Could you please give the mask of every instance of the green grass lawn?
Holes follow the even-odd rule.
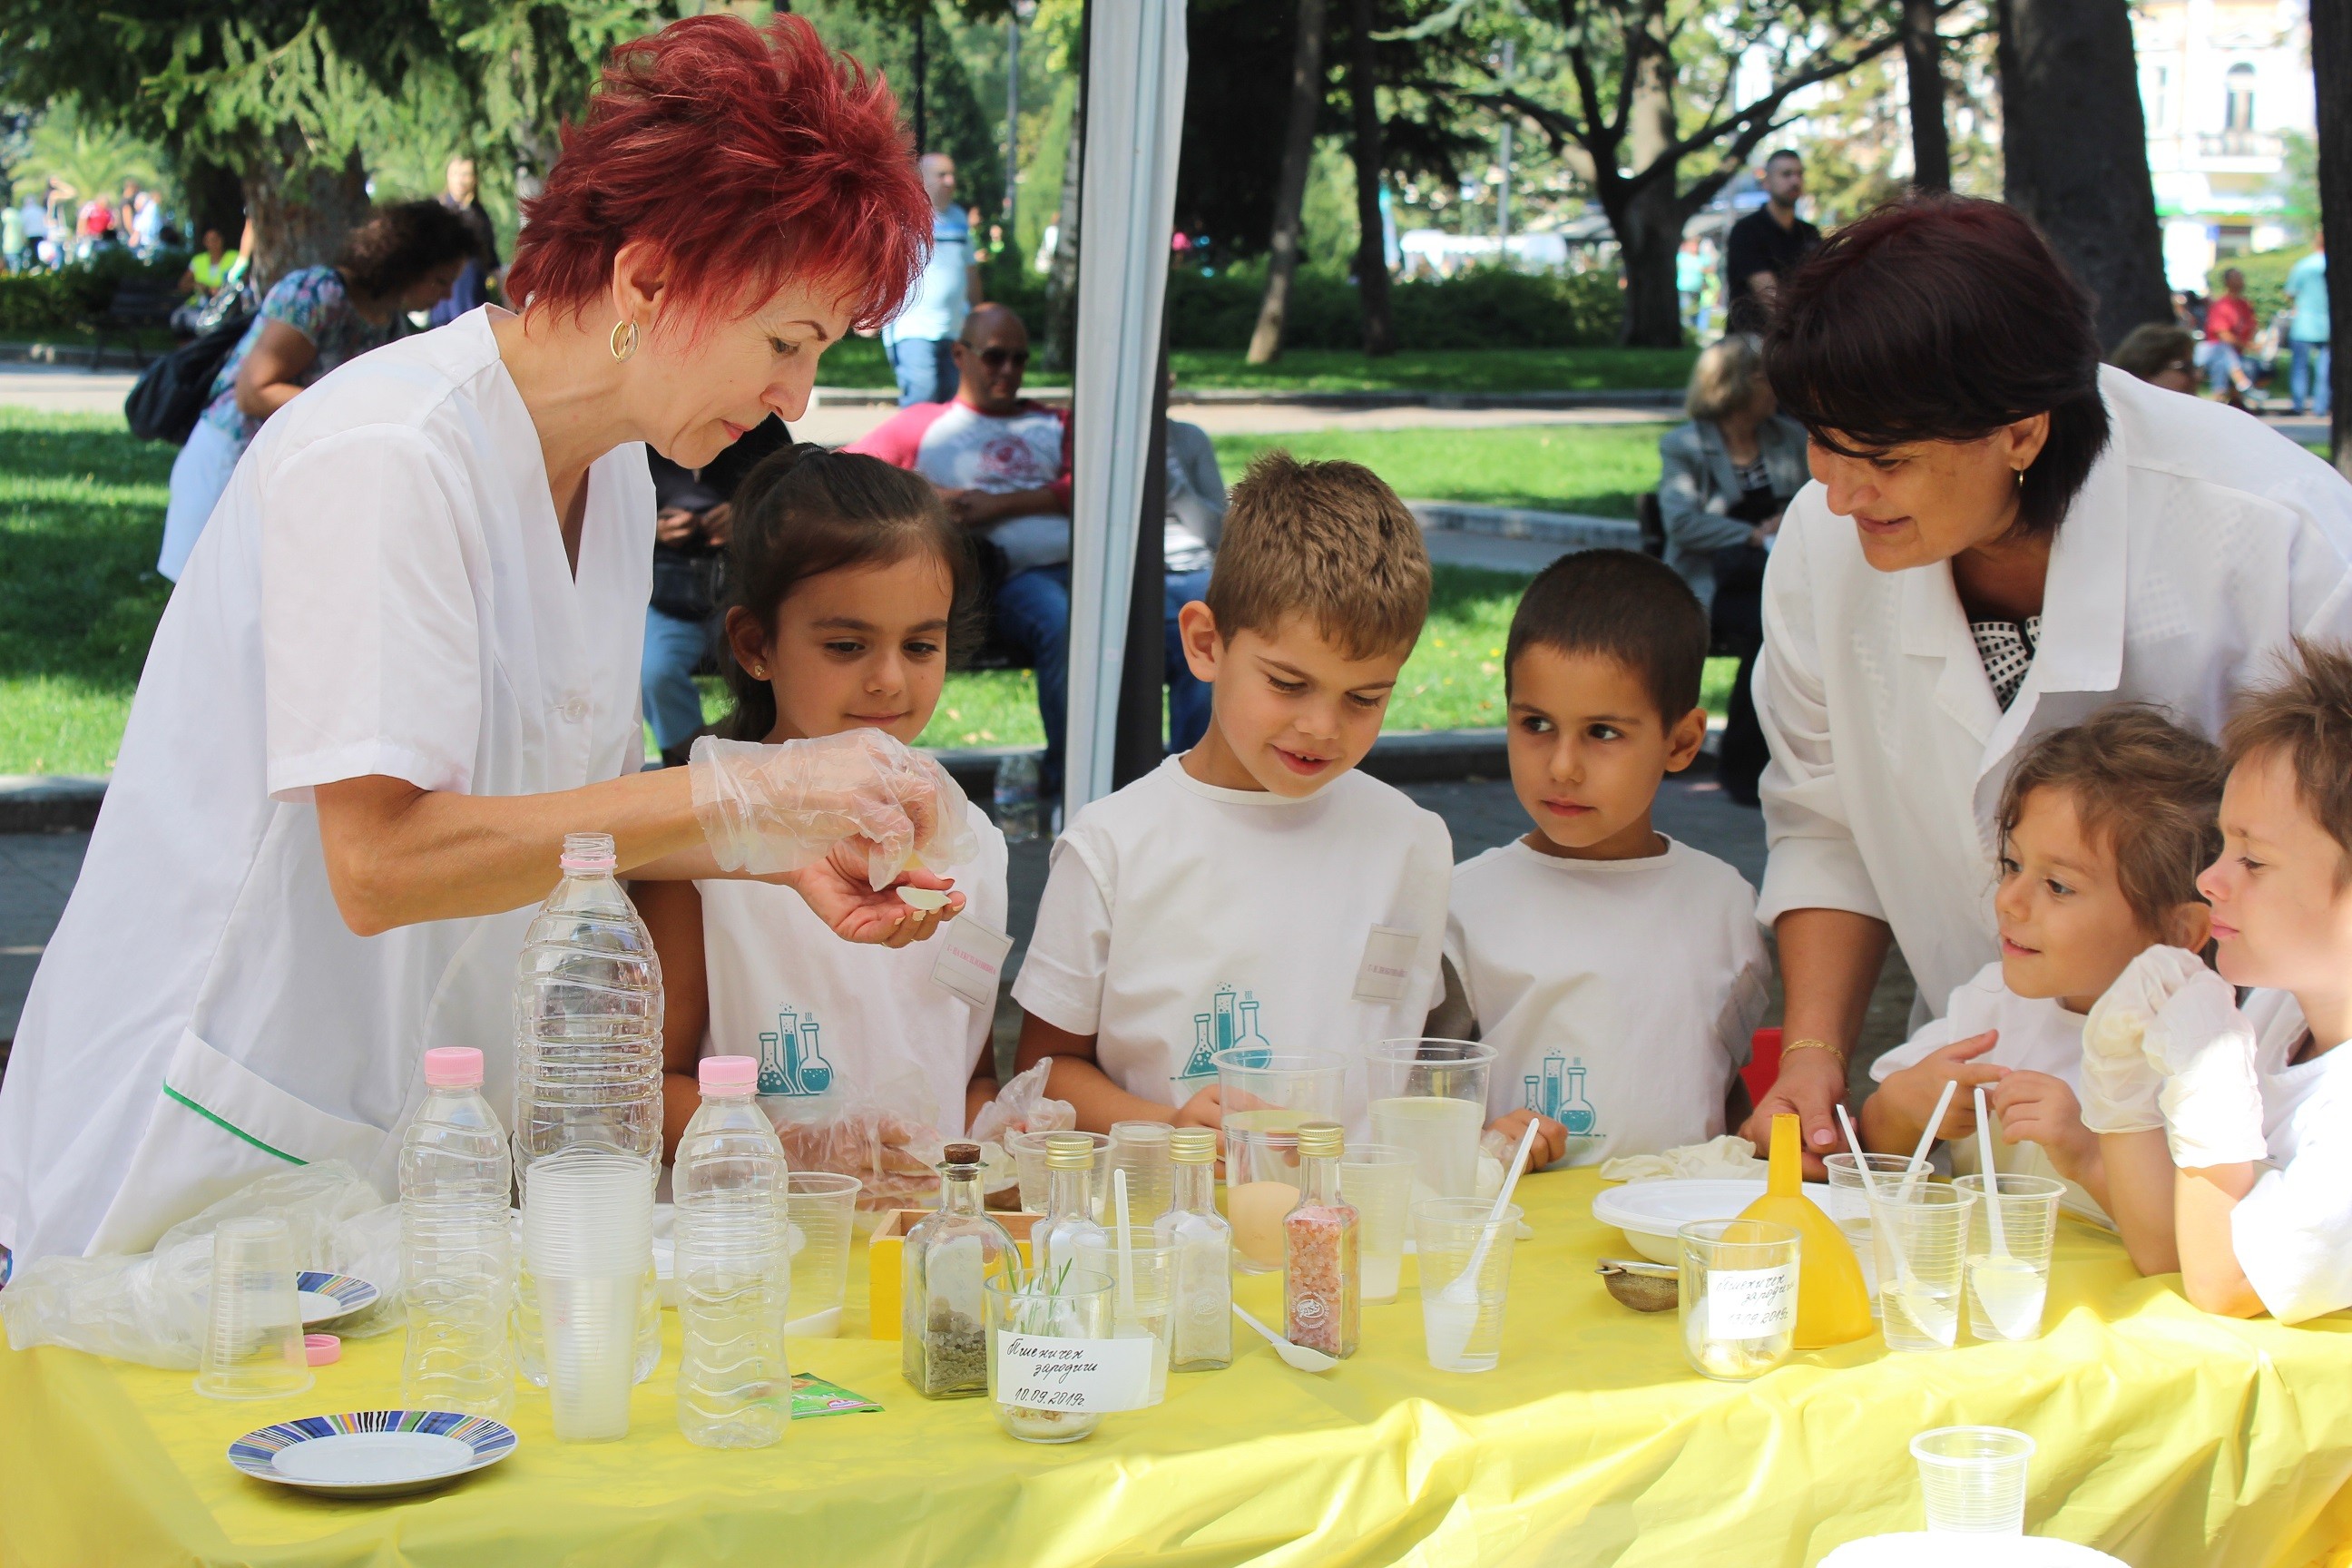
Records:
[[[1228,485],[1239,480],[1249,461],[1263,451],[1282,447],[1302,459],[1344,458],[1370,466],[1405,499],[1492,503],[1631,519],[1638,494],[1656,489],[1661,472],[1657,441],[1665,426],[1643,424],[1324,431],[1276,436],[1224,436],[1215,443]]]

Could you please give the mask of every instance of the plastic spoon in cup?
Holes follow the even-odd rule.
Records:
[[[1940,1123],[1954,1096],[1958,1080],[1947,1079],[1909,1163],[1897,1194],[1897,1201],[1907,1202],[1920,1178],[1927,1170],[1927,1157],[1934,1144]]]
[[[1515,1153],[1514,1160],[1465,1267],[1433,1297],[1424,1297],[1424,1321],[1432,1363],[1449,1367],[1459,1363],[1475,1326],[1479,1309],[1477,1279],[1501,1219],[1507,1213],[1517,1182],[1526,1166],[1538,1126],[1537,1120],[1531,1118]]]
[[[1113,1171],[1114,1206],[1118,1237],[1117,1261],[1118,1320],[1122,1324],[1133,1321],[1136,1317],[1133,1269],[1132,1242],[1129,1227],[1129,1209],[1127,1181],[1128,1173],[1123,1167]]]
[[[1972,1264],[1973,1280],[1984,1312],[2007,1339],[2026,1338],[2039,1320],[2046,1286],[2031,1264],[2010,1254],[2000,1202],[1995,1152],[1984,1089],[1980,1085],[1974,1090],[1979,1149],[1991,1245],[1991,1255]]]
[[[1907,1296],[1916,1294],[1904,1252],[1896,1237],[1888,1227],[1882,1205],[1885,1202],[1846,1107],[1839,1103],[1836,1110],[1850,1149],[1853,1155],[1868,1205],[1872,1211],[1874,1233],[1885,1237],[1895,1261],[1898,1278],[1897,1291]]]
[[[1266,1340],[1284,1362],[1295,1369],[1309,1373],[1326,1372],[1339,1364],[1338,1358],[1310,1348],[1298,1345],[1283,1337],[1235,1302],[1232,1309],[1234,1314]]]

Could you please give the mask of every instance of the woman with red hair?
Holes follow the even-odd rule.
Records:
[[[636,683],[655,518],[646,448],[697,468],[768,416],[798,417],[827,346],[892,314],[921,263],[931,217],[887,89],[789,16],[763,31],[721,15],[684,20],[617,51],[527,220],[508,286],[520,314],[487,310],[348,362],[278,410],[243,457],[163,615],[80,879],[32,987],[0,1100],[0,1245],[24,1254],[142,1251],[166,1227],[261,1173],[331,1157],[350,1161],[390,1195],[403,1132],[421,1100],[427,1046],[479,1046],[497,1097],[512,1082],[509,990],[523,931],[571,834],[609,834],[618,870],[637,879],[758,874],[790,882],[842,938],[901,944],[937,929],[888,889],[912,853],[962,822],[963,801],[943,772],[877,731],[780,746],[702,742],[688,768],[645,773]]]

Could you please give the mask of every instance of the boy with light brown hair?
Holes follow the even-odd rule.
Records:
[[[1394,789],[1356,771],[1378,735],[1393,687],[1426,618],[1431,576],[1417,522],[1392,491],[1367,468],[1347,462],[1300,463],[1280,450],[1259,458],[1233,494],[1205,601],[1184,605],[1179,622],[1187,665],[1213,689],[1211,722],[1200,745],[1077,814],[1054,848],[1048,882],[1013,998],[1024,1008],[1019,1066],[1053,1058],[1050,1093],[1075,1105],[1083,1130],[1135,1119],[1216,1127],[1221,1118],[1213,1056],[1222,1049],[1333,1052],[1359,1060],[1369,1042],[1416,1035],[1438,989],[1452,854],[1445,824]],[[1361,1074],[1350,1074],[1349,1122],[1363,1122]]]

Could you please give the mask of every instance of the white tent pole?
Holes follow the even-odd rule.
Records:
[[[1139,530],[1169,257],[1187,67],[1184,0],[1091,0],[1080,234],[1079,294],[1074,352],[1073,536],[1066,815],[1110,791],[1134,559],[1139,531],[1150,548],[1160,548],[1158,524]]]

